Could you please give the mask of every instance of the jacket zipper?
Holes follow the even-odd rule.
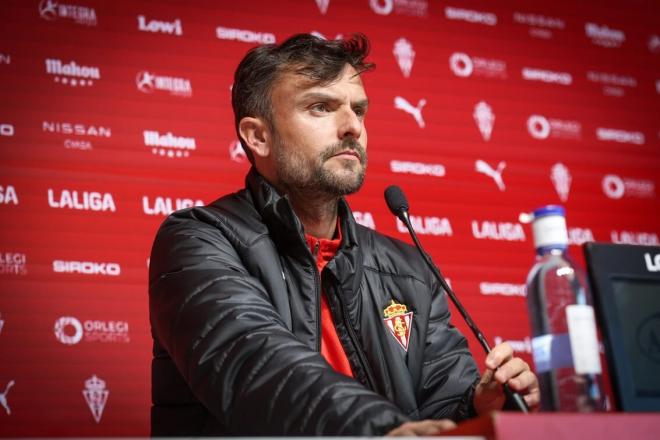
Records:
[[[317,304],[316,310],[317,336],[317,351],[321,354],[322,327],[321,322],[321,278],[320,280],[321,275],[318,269],[317,262],[319,249],[320,245],[318,241],[315,244],[313,253],[312,253],[314,262],[313,260],[312,268],[314,276],[314,280]]]
[[[344,301],[343,301],[335,286],[335,297],[339,300],[343,322],[348,332],[349,336],[364,370],[369,386],[372,391],[376,391],[375,380],[373,374],[367,361],[366,357],[357,341],[357,336],[350,322]]]

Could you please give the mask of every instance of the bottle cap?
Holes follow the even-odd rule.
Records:
[[[566,250],[568,246],[568,237],[565,216],[565,211],[562,206],[554,205],[546,205],[535,210],[530,214],[526,214],[525,219],[532,222],[532,228],[535,247],[538,253],[542,253],[549,250],[554,249]],[[521,213],[521,220],[523,215]]]

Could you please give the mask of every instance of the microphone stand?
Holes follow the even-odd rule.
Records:
[[[469,315],[467,311],[462,305],[452,290],[446,282],[439,269],[432,261],[430,257],[424,250],[410,222],[408,211],[406,205],[397,210],[397,216],[406,226],[419,252],[430,269],[440,284],[445,290],[453,303],[480,344],[488,355],[492,350],[486,339]],[[512,407],[523,413],[528,413],[529,409],[521,395],[513,390],[505,383],[503,388],[507,401],[507,405]]]

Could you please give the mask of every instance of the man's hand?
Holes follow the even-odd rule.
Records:
[[[442,419],[438,420],[425,420],[405,423],[399,426],[388,433],[387,436],[429,436],[457,427],[456,423],[449,419]]]
[[[540,392],[537,378],[530,369],[529,365],[519,358],[513,356],[512,347],[507,343],[503,343],[494,347],[485,360],[486,368],[475,390],[473,404],[478,414],[483,414],[490,411],[502,409],[505,401],[505,396],[502,385],[507,383],[512,390],[520,393],[530,409],[537,409],[540,402]]]

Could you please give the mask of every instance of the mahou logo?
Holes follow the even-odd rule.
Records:
[[[542,115],[534,114],[527,119],[527,129],[530,136],[536,139],[543,140],[550,138],[555,138],[567,140],[580,140],[582,137],[582,127],[580,122],[576,121],[553,118],[548,118]]]
[[[19,201],[18,196],[16,190],[14,186],[10,184],[11,185],[0,185],[0,205],[19,205]]]
[[[393,49],[393,53],[401,70],[404,77],[409,79],[416,54],[411,43],[406,39],[402,37],[395,41]]]
[[[106,382],[94,375],[85,381],[85,387],[82,392],[86,402],[96,423],[100,423],[107,401],[109,395],[109,391],[106,387]]]
[[[585,24],[585,34],[592,42],[595,45],[608,48],[616,48],[622,46],[626,39],[626,35],[622,30],[612,29],[605,25],[601,25],[589,22]]]
[[[48,203],[51,208],[60,209],[67,209],[91,211],[106,212],[104,211],[116,212],[116,206],[113,197],[111,193],[104,193],[93,191],[83,191],[63,189],[59,191],[49,188],[47,192],[48,196]]]
[[[19,275],[23,276],[28,274],[27,265],[27,257],[25,253],[17,252],[9,252],[5,251],[0,253],[0,275]]]
[[[426,17],[428,14],[428,0],[369,0],[369,4],[373,12],[379,15],[388,15],[394,12],[395,14],[422,17]]]
[[[602,189],[605,195],[611,199],[621,199],[625,197],[640,198],[655,198],[655,183],[650,180],[623,177],[613,174],[608,174],[603,177],[602,182]]]
[[[52,75],[54,82],[72,87],[86,87],[93,86],[95,81],[101,78],[100,68],[93,66],[80,65],[73,60],[67,63],[59,59],[49,58],[44,60],[47,74]]]
[[[155,91],[167,92],[171,95],[175,96],[188,98],[192,96],[192,88],[191,81],[185,78],[159,75],[148,71],[139,71],[135,79],[137,89],[141,92],[149,95]]]
[[[507,66],[505,62],[501,60],[472,56],[462,52],[454,52],[449,58],[449,65],[450,69],[456,76],[464,78],[474,76],[490,78],[505,79],[508,77],[507,70]]]
[[[48,21],[53,21],[57,19],[63,19],[70,20],[80,25],[93,26],[97,26],[97,19],[96,12],[93,8],[72,4],[67,4],[54,0],[41,0],[38,6],[40,17]]]
[[[195,138],[189,137],[177,136],[169,132],[163,134],[154,130],[147,130],[143,131],[144,145],[150,147],[152,154],[163,157],[174,158],[188,158],[192,151],[196,150],[196,143]]]
[[[81,342],[118,343],[130,343],[129,325],[127,321],[114,321],[89,319],[81,321],[75,317],[71,316],[62,316],[56,320],[53,328],[55,337],[59,342],[65,345],[75,345]]]
[[[157,196],[152,199],[148,196],[143,196],[142,199],[143,212],[147,215],[154,216],[159,215],[166,216],[177,210],[189,208],[195,206],[204,206],[205,204],[202,200],[187,198],[176,198],[160,196]]]

